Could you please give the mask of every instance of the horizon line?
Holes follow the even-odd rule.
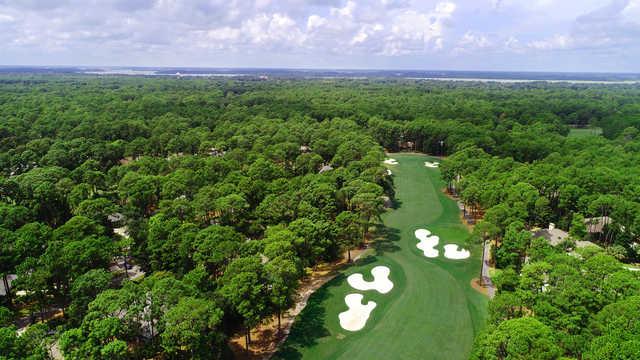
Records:
[[[390,68],[373,68],[323,67],[255,67],[243,66],[239,67],[229,66],[191,66],[187,65],[167,66],[141,65],[45,65],[15,64],[11,65],[7,64],[0,64],[0,68],[58,68],[118,68],[141,69],[204,69],[227,70],[281,70],[304,71],[359,71],[364,72],[387,71],[412,72],[470,72],[493,73],[521,73],[544,74],[608,74],[631,75],[640,75],[640,71],[636,72],[620,71],[622,72],[608,71],[569,71],[547,70],[483,70],[479,69],[469,70],[444,69]]]

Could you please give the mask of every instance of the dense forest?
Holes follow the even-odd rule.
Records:
[[[0,272],[5,293],[0,312],[0,358],[46,359],[54,342],[67,359],[218,358],[228,356],[226,339],[275,317],[291,306],[300,279],[318,263],[335,260],[368,239],[370,228],[384,210],[384,196],[393,197],[393,183],[382,164],[385,151],[411,150],[446,156],[441,168],[443,177],[477,222],[470,240],[492,247],[498,293],[490,304],[488,325],[477,337],[473,357],[477,359],[537,358],[640,359],[640,273],[626,269],[640,258],[640,87],[633,85],[508,84],[396,80],[192,79],[125,77],[11,75],[0,77]],[[552,223],[570,235],[555,247],[531,233]],[[601,127],[603,136],[570,137],[572,127]],[[594,246],[577,246],[588,239]]]

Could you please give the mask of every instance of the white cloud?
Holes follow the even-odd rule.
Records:
[[[330,10],[330,14],[333,16],[339,16],[352,17],[355,9],[356,9],[356,3],[353,1],[348,1],[346,5],[344,7],[340,8],[332,7]]]
[[[506,50],[510,50],[516,52],[520,52],[523,50],[520,42],[519,39],[514,36],[511,36],[505,40],[504,43],[504,47]]]
[[[305,36],[297,26],[294,20],[285,14],[274,13],[276,14],[261,14],[253,18],[248,20],[242,24],[241,31],[246,33],[252,43],[257,44],[264,44],[271,45],[275,44],[291,46],[300,45],[304,42]]]
[[[15,20],[16,19],[12,16],[0,13],[0,23],[5,23],[14,22]]]
[[[628,47],[638,47],[640,38],[640,0],[612,0],[607,4],[596,8],[582,15],[578,16],[572,24],[569,32],[557,34],[548,38],[532,40],[527,44],[529,48],[542,51],[569,50],[583,51],[588,50],[606,50],[611,51]]]
[[[448,20],[450,20],[456,9],[456,4],[449,2],[441,2],[436,5],[435,9],[429,12],[418,12],[414,10],[404,10],[391,19],[390,32],[386,37],[383,52],[384,55],[403,55],[431,50],[439,50],[443,48],[444,44],[444,28]]]
[[[565,35],[556,35],[547,39],[532,41],[528,43],[528,47],[538,50],[551,50],[566,49],[573,45],[574,42],[573,39]]]
[[[240,29],[231,28],[231,27],[226,26],[220,28],[214,29],[207,32],[207,37],[214,41],[234,41],[239,38],[241,33]]]
[[[196,38],[195,44],[200,47],[215,49],[232,49],[236,50],[242,48],[252,51],[251,46],[257,46],[260,48],[284,48],[300,46],[304,43],[306,36],[293,19],[285,14],[277,13],[269,14],[265,13],[261,13],[243,22],[237,27],[226,26],[210,29],[206,31],[195,31],[190,34]],[[188,42],[189,36],[183,39],[184,44]]]
[[[459,42],[459,46],[466,48],[486,48],[492,45],[486,36],[481,34],[475,34],[469,31],[464,34],[462,38]]]
[[[466,54],[483,51],[490,50],[497,50],[497,45],[485,34],[475,33],[471,31],[467,31],[458,41],[452,51],[452,54],[457,55],[465,53]]]
[[[353,45],[361,43],[365,41],[368,37],[368,36],[365,32],[361,31],[360,31],[352,38],[351,43]]]
[[[640,0],[631,0],[626,8],[622,11],[622,15],[629,19],[633,19],[636,21],[640,21]]]
[[[605,54],[614,59],[591,67],[600,70],[627,61],[626,71],[640,71],[640,63],[634,60],[640,57],[640,0],[606,0],[556,0],[246,0],[107,0],[101,1],[71,0],[0,0],[0,39],[3,63],[54,63],[172,65],[189,65],[196,61],[205,65],[235,65],[239,59],[258,67],[270,60],[288,58],[281,66],[327,61],[325,65],[365,67],[401,64],[411,68],[448,67],[452,59],[471,67],[487,63],[478,59],[500,53],[500,62],[516,64],[532,53],[567,57],[562,61],[591,66],[595,54]]]
[[[324,26],[327,24],[327,20],[324,18],[318,15],[312,14],[314,15],[309,16],[307,22],[307,29],[309,30],[313,30]]]
[[[368,24],[362,26],[358,32],[352,37],[350,44],[353,45],[361,44],[363,43],[372,36],[374,36],[378,33],[384,30],[384,25],[377,23],[372,25]]]
[[[259,9],[263,9],[267,7],[271,4],[271,0],[255,0],[255,8]]]

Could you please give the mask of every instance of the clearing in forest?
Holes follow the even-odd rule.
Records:
[[[479,274],[481,247],[464,244],[469,232],[460,221],[457,204],[440,191],[444,186],[438,169],[425,167],[424,162],[434,160],[422,154],[390,154],[398,163],[385,165],[393,171],[397,201],[396,208],[383,215],[384,226],[380,229],[374,242],[375,254],[362,259],[322,287],[310,298],[306,307],[295,321],[288,338],[274,358],[285,359],[466,359],[470,353],[474,336],[484,323],[487,301],[486,297],[471,288],[470,283]],[[417,246],[415,231],[419,229],[428,229],[441,238],[436,248],[443,256],[445,244],[458,244],[471,251],[471,258],[454,260],[445,257],[427,258]],[[341,327],[338,315],[348,310],[345,299],[348,294],[362,294],[362,305],[372,301],[376,304],[361,330],[349,332]],[[393,288],[387,293],[370,290],[363,291],[352,288],[346,278],[353,273],[362,273],[365,281],[373,281],[371,270],[378,266],[384,266],[390,269],[389,279],[393,282]]]
[[[602,128],[596,127],[588,127],[586,128],[571,128],[568,137],[580,138],[594,136],[598,136],[602,135]]]

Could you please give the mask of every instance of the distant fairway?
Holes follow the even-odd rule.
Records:
[[[588,128],[571,128],[569,132],[568,137],[572,137],[579,138],[593,136],[600,136],[602,133],[602,129],[598,127],[590,127]]]
[[[483,325],[486,312],[487,299],[470,287],[471,279],[478,276],[480,265],[480,247],[471,247],[471,259],[454,261],[445,258],[427,259],[416,246],[418,240],[413,236],[417,228],[427,228],[440,237],[440,244],[436,247],[443,255],[443,245],[449,243],[463,243],[468,235],[466,228],[460,223],[458,206],[439,190],[444,186],[437,169],[426,168],[423,162],[434,160],[424,155],[406,154],[390,154],[398,161],[399,165],[386,165],[393,171],[398,208],[383,215],[385,227],[375,243],[376,255],[363,259],[321,288],[311,297],[307,306],[297,319],[285,344],[274,358],[287,359],[467,359],[470,352],[475,332]],[[377,305],[363,330],[349,333],[340,327],[337,314],[347,309],[343,298],[350,293],[364,293],[364,303],[372,299]],[[355,272],[365,273],[365,280],[373,280],[369,272],[376,265],[385,265],[391,269],[390,279],[395,283],[392,291],[384,295],[371,291],[356,291],[347,284],[346,277]]]

